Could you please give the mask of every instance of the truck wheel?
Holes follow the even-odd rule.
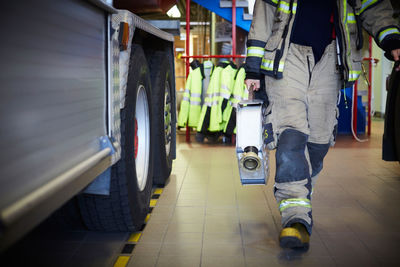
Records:
[[[154,165],[158,168],[154,168],[153,179],[153,183],[160,186],[164,186],[171,172],[172,166],[172,156],[171,152],[173,119],[172,116],[172,102],[173,104],[172,98],[174,94],[171,91],[173,88],[171,65],[165,52],[160,51],[156,51],[151,54],[149,62],[150,64],[153,98],[152,113],[153,117],[152,120],[153,134],[152,134],[154,157]]]
[[[149,72],[143,50],[140,46],[133,44],[132,49],[130,63],[125,106],[121,111],[121,158],[117,164],[112,167],[111,172],[110,196],[106,196],[83,194],[79,197],[82,216],[85,224],[90,230],[111,231],[137,231],[141,228],[148,213],[152,186],[152,145],[150,141],[151,131],[151,85]]]

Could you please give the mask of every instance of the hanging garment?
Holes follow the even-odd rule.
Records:
[[[185,92],[184,92],[179,114],[178,119],[178,127],[185,127],[186,125],[190,127],[197,127],[200,115],[201,109],[201,103],[202,87],[203,75],[201,69],[201,64],[196,60],[191,63],[192,70],[189,74],[186,84]]]
[[[248,99],[248,91],[244,82],[246,75],[244,66],[241,66],[237,72],[234,82],[233,91],[228,104],[223,112],[224,130],[223,128],[224,133],[231,135],[231,134],[236,133],[236,114],[238,103],[242,100]]]
[[[218,125],[211,125],[211,111],[212,107],[218,105],[218,99],[220,84],[221,72],[228,64],[227,62],[219,63],[212,73],[209,85],[207,89],[206,96],[204,101],[204,105],[202,107],[199,121],[197,131],[206,134],[210,131],[211,132],[215,132],[220,131],[220,127],[218,123]]]
[[[225,125],[223,121],[222,116],[223,111],[226,107],[233,90],[234,83],[234,79],[237,71],[236,65],[231,61],[221,72],[220,85],[218,92],[214,92],[215,94],[214,100],[217,100],[217,105],[213,105],[211,109],[210,126],[211,131],[221,131],[224,129]]]
[[[214,66],[212,62],[208,60],[209,61],[204,61],[202,65],[203,67],[203,78],[202,89],[201,106],[203,106],[204,105],[207,89],[209,85],[212,73],[214,69]]]

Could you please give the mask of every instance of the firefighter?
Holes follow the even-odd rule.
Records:
[[[362,57],[361,50],[363,44],[362,27],[374,37],[376,42],[392,60],[399,61],[400,47],[400,36],[399,25],[392,17],[393,11],[389,0],[256,0],[253,18],[247,42],[246,77],[246,86],[254,85],[256,91],[260,86],[260,79],[265,78],[265,85],[271,111],[276,147],[276,160],[275,195],[282,218],[282,229],[279,239],[282,248],[307,248],[313,224],[311,202],[311,190],[323,166],[323,160],[330,146],[334,143],[337,125],[337,100],[339,89],[352,86],[360,74]]]

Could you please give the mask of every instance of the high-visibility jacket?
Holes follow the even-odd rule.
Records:
[[[214,66],[212,62],[208,60],[202,63],[203,70],[203,74],[202,93],[202,104],[203,106],[206,94],[212,73],[214,69]]]
[[[218,92],[214,92],[215,94],[213,101],[217,101],[217,103],[213,104],[211,110],[210,124],[210,128],[214,131],[219,131],[223,130],[225,125],[222,118],[222,112],[226,107],[233,90],[234,80],[237,70],[236,66],[232,61],[221,71],[220,78],[220,84]]]
[[[345,88],[351,86],[358,78],[361,72],[362,53],[361,52],[361,42],[362,38],[361,26],[375,38],[375,42],[385,51],[393,49],[393,42],[400,40],[400,29],[398,24],[392,17],[393,11],[389,0],[336,0],[338,15],[335,19],[336,33],[338,44],[338,54],[340,69],[342,73]],[[283,73],[291,36],[293,24],[295,20],[298,0],[256,0],[254,11],[252,24],[249,32],[247,44],[246,73],[263,74],[279,79],[283,77]]]
[[[197,131],[205,134],[209,131],[214,132],[220,131],[220,125],[215,123],[215,120],[213,120],[214,124],[211,125],[211,111],[212,107],[218,105],[218,100],[220,84],[221,73],[224,68],[228,63],[219,63],[215,69],[213,70],[207,90],[204,103],[202,107],[199,122],[197,127]]]
[[[189,73],[188,79],[187,79],[182,101],[178,118],[178,127],[185,127],[187,123],[188,127],[197,127],[199,120],[201,109],[202,82],[203,76],[202,77],[201,66],[198,64],[192,64],[193,71]]]
[[[236,133],[236,113],[238,105],[240,101],[248,99],[248,91],[244,82],[246,75],[244,66],[239,68],[239,69],[235,78],[234,83],[232,94],[229,100],[229,104],[226,107],[223,113],[223,119],[225,123],[223,131],[228,134]]]

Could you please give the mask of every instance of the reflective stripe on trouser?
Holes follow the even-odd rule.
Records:
[[[281,208],[282,224],[285,227],[297,222],[303,223],[311,234],[312,222],[311,204],[312,176],[314,182],[322,168],[322,163],[331,142],[334,128],[337,123],[336,112],[337,97],[340,86],[340,76],[336,69],[336,55],[334,43],[328,46],[319,62],[315,64],[312,48],[294,44],[290,46],[285,64],[283,79],[278,80],[266,76],[266,88],[271,107],[271,119],[274,130],[279,136],[277,145],[276,160],[277,168],[275,180],[275,196]]]

